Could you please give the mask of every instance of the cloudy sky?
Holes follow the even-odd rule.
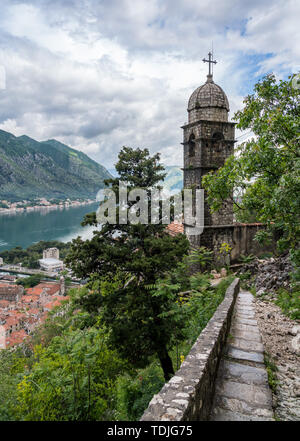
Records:
[[[232,116],[242,105],[243,96],[251,92],[254,84],[266,73],[273,72],[281,78],[300,71],[300,0],[27,0],[0,0],[0,128],[16,135],[26,134],[38,140],[54,138],[84,152],[109,168],[116,162],[118,152],[123,145],[135,147],[148,147],[152,153],[161,152],[163,162],[168,165],[180,165],[182,161],[182,135],[180,127],[187,119],[187,101],[193,90],[206,80],[207,65],[202,62],[213,44],[215,57],[218,62],[214,69],[214,80],[223,87],[229,99]]]

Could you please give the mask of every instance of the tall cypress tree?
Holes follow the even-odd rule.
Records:
[[[99,280],[94,286],[93,293],[82,299],[82,303],[91,313],[101,306],[102,319],[111,329],[111,339],[121,354],[138,367],[143,367],[149,362],[149,358],[156,354],[160,361],[166,381],[174,372],[168,351],[174,341],[175,333],[177,339],[181,337],[182,319],[175,304],[176,294],[172,287],[165,286],[156,290],[156,283],[168,271],[174,268],[187,252],[189,247],[188,239],[182,234],[173,237],[166,232],[166,225],[162,223],[151,224],[151,190],[160,190],[159,182],[165,178],[163,166],[159,162],[159,154],[150,157],[148,149],[134,149],[124,146],[119,155],[119,159],[115,167],[120,177],[104,181],[106,185],[114,191],[117,204],[116,222],[103,225],[101,229],[94,231],[92,240],[82,241],[81,237],[73,241],[71,251],[66,263],[78,277]],[[145,189],[146,201],[148,208],[148,223],[134,222],[121,223],[121,218],[119,194],[120,181],[127,183],[128,194],[133,188]],[[98,225],[96,213],[90,213],[84,220],[83,225]],[[131,210],[138,209],[139,197],[136,201],[128,201],[127,208]],[[157,211],[159,222],[164,217],[160,205]]]

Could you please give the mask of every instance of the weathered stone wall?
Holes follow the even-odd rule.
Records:
[[[214,83],[212,75],[208,74],[206,83],[196,89],[192,94],[189,100],[188,107],[188,123],[183,126],[184,166],[184,188],[203,188],[202,181],[203,176],[222,167],[227,158],[234,153],[235,133],[235,123],[228,121],[229,103],[225,93],[220,86]],[[204,225],[227,225],[233,223],[233,206],[231,198],[225,201],[218,213],[211,213],[205,197],[204,208]],[[193,238],[192,243],[197,242],[198,239]]]
[[[239,290],[239,279],[235,279],[226,292],[224,300],[219,306],[211,319],[196,341],[186,359],[182,364],[180,368],[167,384],[166,383],[158,394],[153,397],[142,417],[140,421],[189,421],[198,420],[203,421],[208,419],[210,413],[214,391],[215,381],[223,347],[229,331],[231,323],[231,319],[236,297]]]
[[[264,224],[254,223],[250,223],[246,224],[234,224],[233,235],[232,242],[233,240],[233,248],[231,252],[231,260],[235,261],[241,254],[246,255],[252,254],[258,256],[268,251],[273,251],[275,246],[275,237],[270,245],[260,245],[254,238],[257,232],[265,228]]]
[[[210,106],[206,108],[197,107],[189,111],[189,113],[188,118],[190,123],[197,121],[200,119],[203,119],[215,121],[220,121],[220,122],[229,120],[228,119],[228,113],[226,109],[222,108],[214,107],[210,107]]]
[[[235,124],[231,123],[204,121],[197,121],[197,124],[190,124],[186,126],[183,126],[184,132],[183,147],[184,145],[184,169],[187,169],[191,167],[200,167],[204,170],[212,170],[217,169],[223,165],[227,157],[233,154],[234,136],[234,130]],[[194,136],[195,142],[195,154],[190,156],[189,147],[189,141],[192,135]],[[212,137],[217,134],[222,134],[224,138],[222,139],[216,139]]]
[[[199,236],[190,236],[189,240],[192,246],[195,247],[204,246],[213,251],[213,257],[215,264],[220,265],[229,264],[229,261],[225,261],[223,256],[220,255],[220,250],[222,243],[227,243],[231,247],[230,258],[230,262],[234,262],[238,260],[241,255],[247,255],[252,254],[259,256],[268,251],[272,251],[274,247],[274,244],[266,245],[261,245],[256,241],[254,239],[256,233],[260,230],[264,228],[264,225],[256,223],[251,224],[238,224],[237,223],[230,225],[214,225],[205,227],[203,233]]]
[[[210,121],[201,120],[194,123],[183,126],[184,132],[184,140],[183,144],[184,148],[184,188],[202,188],[202,179],[206,174],[223,166],[226,159],[233,154],[234,148],[234,136],[235,124],[226,122]],[[231,199],[224,201],[220,210],[216,213],[212,213],[206,201],[207,194],[205,195],[204,212],[205,225],[225,225],[233,223],[233,204]],[[191,138],[192,140],[192,148],[191,147]]]

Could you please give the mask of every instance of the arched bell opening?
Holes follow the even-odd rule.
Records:
[[[190,158],[195,156],[195,135],[193,134],[191,134],[189,139],[188,146],[188,154]]]
[[[212,137],[212,144],[214,147],[216,151],[220,151],[222,149],[222,145],[224,140],[224,136],[223,133],[219,132],[215,132]]]

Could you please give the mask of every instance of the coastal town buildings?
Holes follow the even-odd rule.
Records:
[[[26,337],[33,332],[36,327],[45,321],[50,311],[54,308],[61,305],[62,301],[70,298],[64,295],[65,291],[64,279],[62,277],[60,282],[53,282],[41,283],[32,288],[25,289],[18,285],[14,285],[7,283],[0,283],[0,349],[3,349],[21,344]]]
[[[50,258],[59,259],[59,249],[55,247],[51,247],[53,248],[50,248],[43,250],[43,259]]]
[[[7,300],[11,302],[18,302],[21,298],[22,297],[24,292],[24,288],[20,285],[16,285],[5,283],[1,283],[0,286],[0,300]]]
[[[63,261],[59,260],[59,250],[56,248],[50,248],[43,251],[43,258],[39,260],[39,262],[40,266],[43,270],[52,272],[55,271],[59,271],[63,269],[64,267]]]
[[[16,202],[12,202],[5,200],[0,200],[0,214],[13,214],[25,212],[29,212],[37,210],[43,210],[41,211],[49,210],[83,206],[94,203],[96,201],[91,199],[81,200],[72,200],[68,199],[57,202],[59,201],[48,200],[44,198],[39,198],[34,201],[30,201],[26,200]]]

